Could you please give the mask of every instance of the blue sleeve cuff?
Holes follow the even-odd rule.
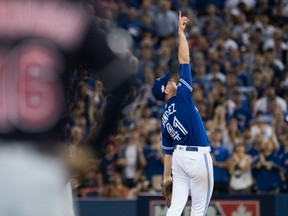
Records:
[[[174,150],[174,149],[170,150],[163,150],[164,154],[172,155]]]

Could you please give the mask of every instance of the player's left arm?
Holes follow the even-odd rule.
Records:
[[[163,180],[164,184],[169,181],[171,181],[172,175],[171,176],[172,172],[172,155],[165,154],[164,159],[164,167]]]
[[[178,52],[179,70],[179,74],[180,78],[179,81],[191,91],[192,91],[192,78],[190,66],[190,62],[189,47],[184,31],[186,26],[188,22],[188,18],[184,16],[182,18],[181,12],[179,12],[178,23],[178,33],[179,41]]]
[[[174,150],[173,141],[171,138],[172,137],[167,136],[163,131],[162,133],[162,148],[165,155],[172,155]],[[164,130],[166,129],[162,127],[162,130]]]

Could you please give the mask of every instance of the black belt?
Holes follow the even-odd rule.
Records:
[[[178,145],[180,149],[183,148],[184,150],[184,147],[186,151],[193,151],[198,152],[198,147],[194,146],[187,146],[183,147],[185,146],[181,147],[181,145]]]

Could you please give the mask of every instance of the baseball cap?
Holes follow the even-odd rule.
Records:
[[[169,72],[166,72],[163,76],[157,79],[153,82],[152,89],[152,93],[155,98],[156,99],[162,101],[165,99],[165,92],[164,94],[165,88],[166,87],[168,80],[169,82],[170,74]]]

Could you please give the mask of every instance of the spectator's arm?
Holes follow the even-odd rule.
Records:
[[[278,161],[268,161],[267,163],[267,160],[264,164],[264,165],[267,170],[276,171],[280,172],[281,167],[280,166],[277,162]]]
[[[143,148],[140,142],[137,147],[138,155],[138,160],[139,166],[133,178],[133,180],[136,184],[138,182],[143,173],[143,171],[144,171],[147,164],[147,162],[144,155],[143,150]]]
[[[140,167],[142,168],[146,167],[147,163],[147,162],[144,155],[143,150],[143,148],[140,143],[139,143],[137,147],[138,147],[138,154]]]
[[[216,167],[217,165],[217,167],[229,170],[230,163],[230,159],[231,157],[228,151],[228,149],[225,149],[223,153],[224,155],[225,153],[225,156],[224,161],[219,161],[219,162],[215,159],[214,161]]]
[[[282,182],[285,182],[286,180],[286,176],[285,175],[286,171],[284,167],[281,167],[280,172],[280,177]]]
[[[236,164],[237,165],[235,161],[234,162],[233,158],[230,158],[228,164],[228,170],[230,175],[234,173],[235,169]]]
[[[125,149],[125,148],[123,145],[119,152],[117,160],[117,166],[120,166],[118,167],[123,168],[125,165],[126,167],[126,161],[124,153]]]
[[[134,176],[133,177],[133,181],[134,183],[138,183],[140,178],[141,178],[142,174],[143,174],[144,168],[138,168]]]
[[[229,169],[229,160],[227,160],[223,162],[217,162],[216,160],[215,165],[216,166],[220,168]]]
[[[223,129],[221,130],[226,129],[226,122],[225,117],[226,111],[224,106],[220,105],[221,106],[217,106],[215,110],[215,114],[213,118],[214,125],[217,125],[217,127]]]
[[[254,167],[257,169],[259,169],[264,166],[266,162],[265,157],[263,154],[264,153],[259,153],[258,158],[258,160],[256,162]]]
[[[252,158],[249,154],[249,156],[247,156],[247,160],[244,166],[239,165],[240,169],[244,172],[248,171],[251,167],[252,162]]]

